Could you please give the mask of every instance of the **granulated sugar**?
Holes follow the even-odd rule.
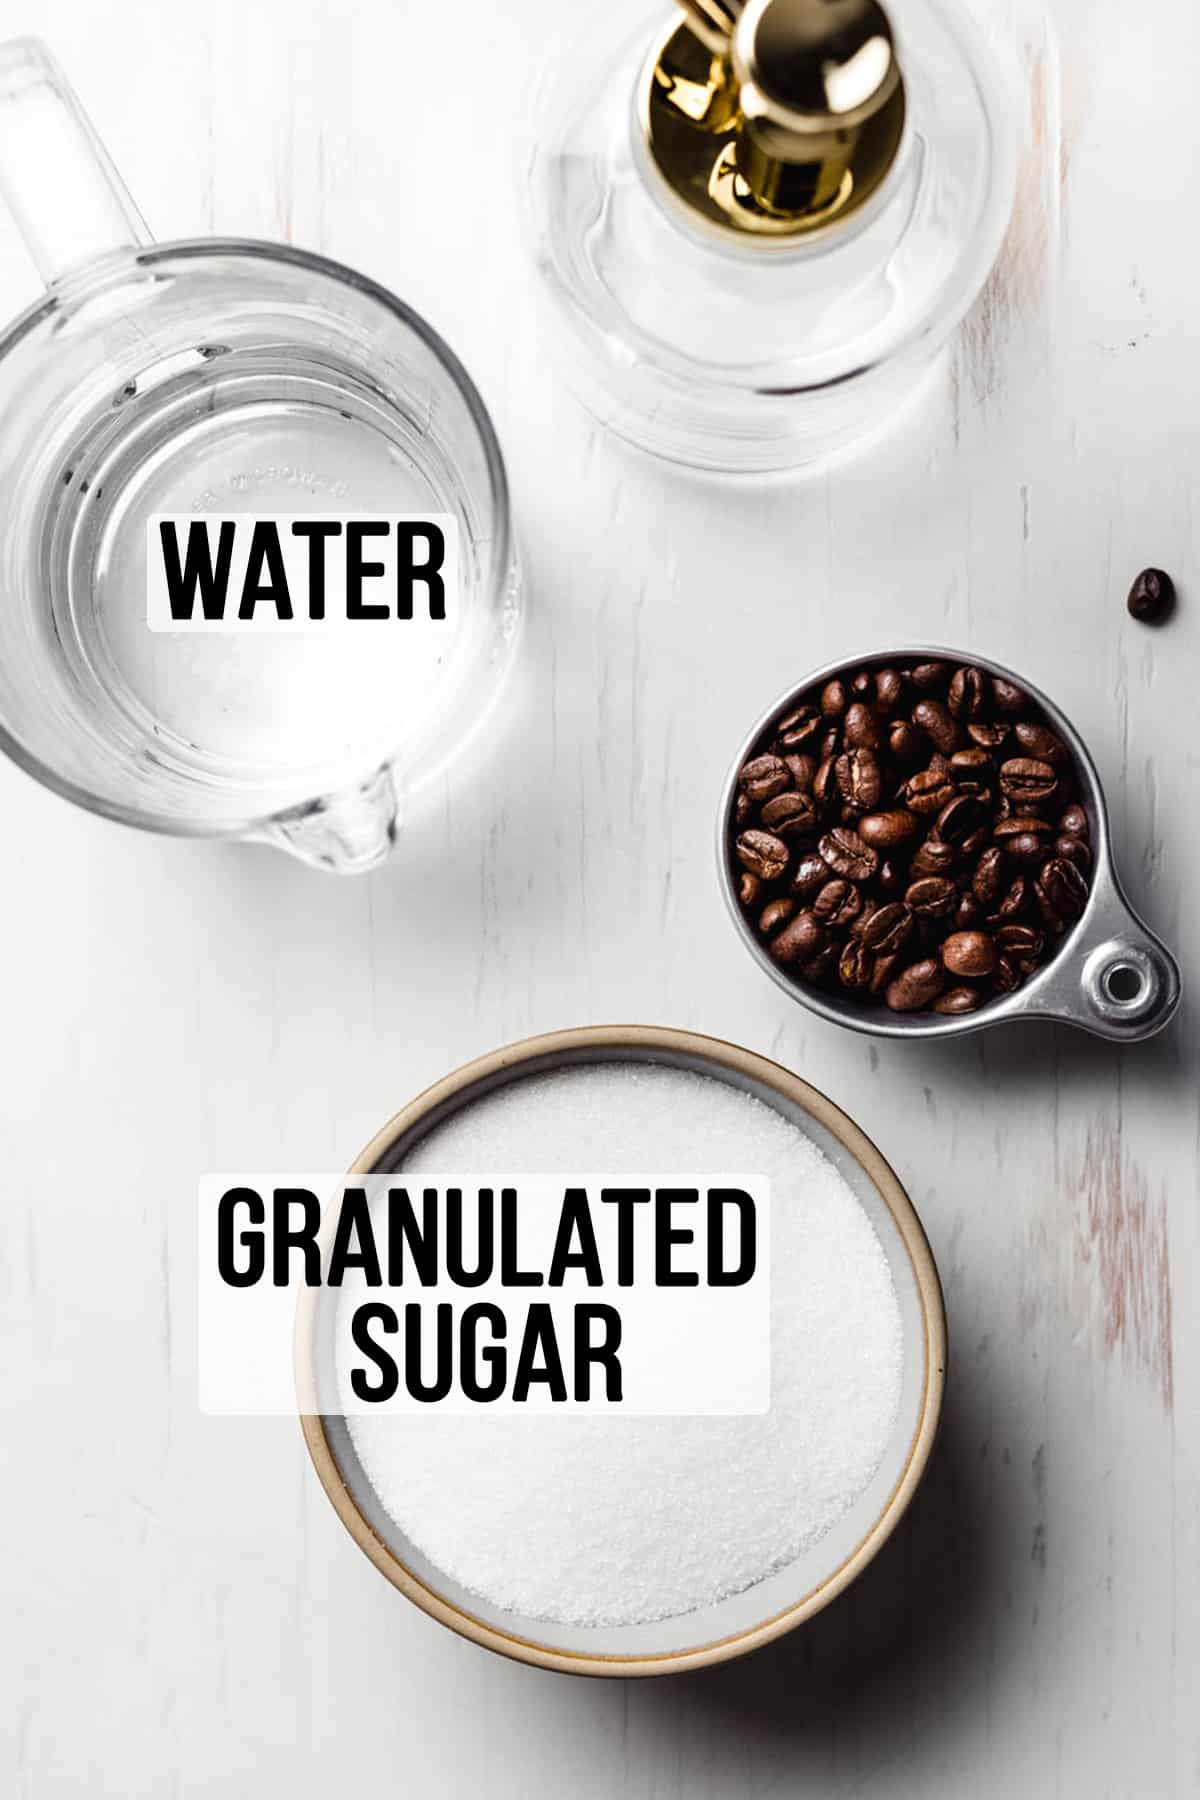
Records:
[[[901,1315],[887,1262],[871,1223],[846,1182],[810,1139],[761,1102],[709,1077],[633,1062],[595,1065],[522,1080],[486,1097],[433,1131],[404,1164],[405,1173],[432,1175],[479,1169],[628,1174],[746,1170],[771,1181],[772,1405],[765,1417],[660,1418],[509,1416],[350,1417],[349,1429],[368,1478],[397,1526],[445,1574],[496,1605],[539,1619],[579,1625],[632,1624],[677,1615],[745,1589],[818,1542],[861,1495],[882,1461],[899,1408],[902,1366]]]

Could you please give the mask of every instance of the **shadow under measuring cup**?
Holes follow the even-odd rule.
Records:
[[[0,746],[31,775],[88,810],[145,828],[181,835],[267,840],[318,866],[351,871],[374,867],[391,849],[402,813],[458,759],[499,698],[518,638],[519,590],[504,466],[491,421],[471,379],[433,329],[387,290],[344,266],[284,245],[214,238],[155,244],[57,65],[37,40],[0,44],[0,191],[47,285],[45,296],[0,335],[0,598]],[[146,526],[155,514],[448,513],[457,525],[459,590],[455,618],[434,638],[394,632],[173,634],[150,631],[146,616]]]

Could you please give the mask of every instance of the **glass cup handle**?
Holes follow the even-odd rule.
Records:
[[[75,94],[45,45],[35,38],[20,38],[0,44],[0,192],[45,283],[51,285],[76,268],[115,251],[132,249],[152,241],[141,216]]]

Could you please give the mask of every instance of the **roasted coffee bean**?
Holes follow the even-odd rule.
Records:
[[[937,813],[956,796],[953,783],[945,772],[939,769],[930,768],[919,772],[910,777],[903,787],[902,794],[906,808],[917,814]]]
[[[945,988],[945,974],[941,963],[931,957],[911,964],[889,982],[885,996],[888,1007],[893,1010],[906,1012],[927,1009]]]
[[[988,695],[988,684],[986,676],[977,667],[967,667],[956,670],[949,685],[948,702],[951,713],[956,717],[965,720],[975,719],[985,712]]]
[[[1004,851],[994,846],[983,851],[975,868],[972,880],[972,894],[984,908],[995,903],[1001,892],[1004,884],[1005,864]]]
[[[944,843],[958,844],[977,827],[983,817],[983,807],[975,797],[960,794],[948,802],[938,813],[932,829],[934,835]]]
[[[862,812],[869,812],[878,805],[882,790],[882,778],[879,764],[873,751],[865,748],[857,748],[845,752],[835,760],[835,782],[844,802]]]
[[[880,730],[878,722],[869,706],[857,700],[849,706],[845,716],[843,732],[846,745],[851,748],[876,750],[880,743]]]
[[[852,990],[863,990],[869,988],[874,970],[874,958],[858,939],[851,938],[846,944],[839,959],[838,973],[841,984]]]
[[[838,797],[836,779],[836,756],[829,755],[822,760],[815,774],[811,791],[815,804],[821,813],[827,815],[833,807]]]
[[[936,1008],[945,1018],[968,1012],[1014,989],[1038,970],[1088,902],[1090,829],[1071,750],[1018,685],[967,662],[900,660],[880,667],[846,669],[795,701],[786,717],[767,731],[740,773],[731,809],[731,851],[741,904],[777,962],[799,983],[834,984],[863,1005],[882,1004],[903,1011]]]
[[[1006,851],[1015,861],[1027,863],[1036,862],[1045,852],[1046,845],[1042,834],[1025,831],[1006,838],[1003,843]]]
[[[1062,833],[1054,842],[1055,855],[1072,862],[1086,875],[1090,869],[1091,861],[1091,853],[1087,841],[1083,838]]]
[[[908,721],[898,720],[890,724],[888,736],[888,749],[892,758],[901,765],[910,765],[922,757],[925,746],[923,736]]]
[[[1013,735],[1025,756],[1056,765],[1066,763],[1067,751],[1061,740],[1045,726],[1033,721],[1018,721],[1013,728]]]
[[[746,763],[739,773],[739,783],[751,801],[756,804],[761,804],[788,787],[790,778],[786,765],[778,755],[766,754],[757,757]]]
[[[1047,854],[1050,846],[1047,834],[1033,829],[1026,823],[1026,828],[1006,835],[999,841],[1006,855],[1014,862],[1025,865],[1040,862]]]
[[[945,875],[956,862],[957,852],[953,846],[940,839],[931,836],[918,848],[909,866],[914,879],[929,876]]]
[[[912,722],[924,732],[942,754],[948,755],[959,743],[959,729],[947,706],[939,700],[926,698],[918,702],[912,713]]]
[[[1063,858],[1049,859],[1042,868],[1038,882],[1039,900],[1047,903],[1056,917],[1068,924],[1078,918],[1086,905],[1089,892],[1088,883],[1075,864]]]
[[[794,915],[797,909],[795,901],[784,896],[768,902],[759,916],[758,927],[761,933],[769,935],[788,922]]]
[[[824,945],[813,958],[799,965],[799,971],[804,980],[816,984],[826,981],[836,970],[841,950],[840,944],[834,939]]]
[[[992,705],[994,710],[1004,716],[1009,717],[1022,713],[1029,708],[1028,697],[1021,688],[1002,677],[994,677],[992,683]]]
[[[829,870],[823,858],[814,850],[806,851],[798,858],[790,885],[790,891],[802,899],[810,898],[829,878]]]
[[[989,752],[976,745],[953,752],[950,758],[950,769],[954,780],[961,787],[964,781],[979,782],[986,786],[990,784],[995,772],[994,762]]]
[[[885,668],[877,671],[875,678],[875,697],[878,708],[886,714],[895,710],[903,698],[905,685],[903,676],[895,668]]]
[[[967,724],[966,731],[973,744],[988,750],[994,750],[1002,746],[1009,736],[1010,728],[1004,723],[971,721]]]
[[[858,831],[863,840],[875,850],[884,851],[896,848],[908,842],[920,830],[920,823],[917,817],[908,809],[898,808],[864,815],[858,822]]]
[[[817,849],[834,873],[850,880],[861,882],[869,880],[877,871],[879,859],[875,850],[861,838],[858,832],[849,827],[838,827],[820,839]]]
[[[961,932],[973,929],[979,925],[982,914],[982,909],[969,892],[964,892],[960,897],[952,921],[955,930]]]
[[[1018,919],[1031,903],[1031,888],[1024,876],[1018,876],[1012,882],[999,902],[993,914],[989,915],[989,924],[998,925]]]
[[[792,751],[801,749],[820,732],[822,725],[821,713],[814,707],[806,705],[796,709],[776,726],[776,741],[781,751]]]
[[[776,880],[784,874],[788,866],[789,852],[786,843],[776,835],[760,829],[753,829],[742,833],[736,840],[736,854],[745,869],[764,880]]]
[[[864,896],[862,910],[850,927],[850,936],[860,939],[868,921],[884,902],[868,894]]]
[[[993,835],[999,844],[1007,848],[1012,839],[1022,835],[1029,835],[1048,840],[1053,830],[1049,822],[1033,813],[1014,811],[997,821],[993,829]]]
[[[991,790],[985,782],[969,779],[959,779],[956,783],[959,793],[988,804],[991,799]],[[986,834],[990,836],[990,831]]]
[[[870,950],[879,954],[889,954],[898,951],[911,935],[914,923],[913,916],[906,905],[901,902],[892,902],[877,909],[868,920],[861,933],[861,942]]]
[[[978,978],[988,975],[994,968],[996,960],[996,945],[986,932],[971,929],[957,931],[946,938],[941,949],[943,963],[950,972],[961,977]]]
[[[997,956],[992,978],[995,987],[1002,994],[1013,992],[1021,983],[1022,977],[1016,962],[1009,955],[1001,954]]]
[[[1175,588],[1171,577],[1165,571],[1151,567],[1143,570],[1136,578],[1131,587],[1127,600],[1128,612],[1139,622],[1157,624],[1165,620],[1173,609],[1175,598]]]
[[[809,961],[825,947],[826,932],[811,910],[806,909],[797,913],[769,942],[769,953],[774,960],[784,965]]]
[[[787,754],[783,759],[788,769],[792,784],[799,792],[810,792],[818,766],[817,759],[809,753],[800,752]]]
[[[862,896],[859,888],[845,879],[833,878],[825,882],[811,902],[813,914],[821,923],[835,928],[850,924],[862,910]]]
[[[943,876],[927,876],[911,882],[905,893],[905,901],[914,914],[921,918],[932,919],[945,918],[955,910],[958,900],[958,891],[953,881]]]
[[[1000,767],[999,782],[1002,793],[1011,800],[1023,804],[1043,802],[1054,794],[1058,784],[1053,765],[1039,759],[1027,757],[1008,758]]]
[[[995,934],[995,944],[999,952],[1019,958],[1039,957],[1044,947],[1044,936],[1039,930],[1027,924],[1011,923],[999,927]]]
[[[934,1002],[933,1009],[935,1013],[945,1016],[955,1016],[967,1014],[978,1009],[982,1002],[983,996],[978,990],[965,986],[957,986],[946,991]]]
[[[774,797],[762,807],[760,815],[761,824],[767,829],[787,838],[812,832],[817,826],[817,812],[811,795],[789,790]]]
[[[900,964],[900,956],[894,952],[876,956],[869,984],[869,994],[876,999],[883,996],[889,983]]]

